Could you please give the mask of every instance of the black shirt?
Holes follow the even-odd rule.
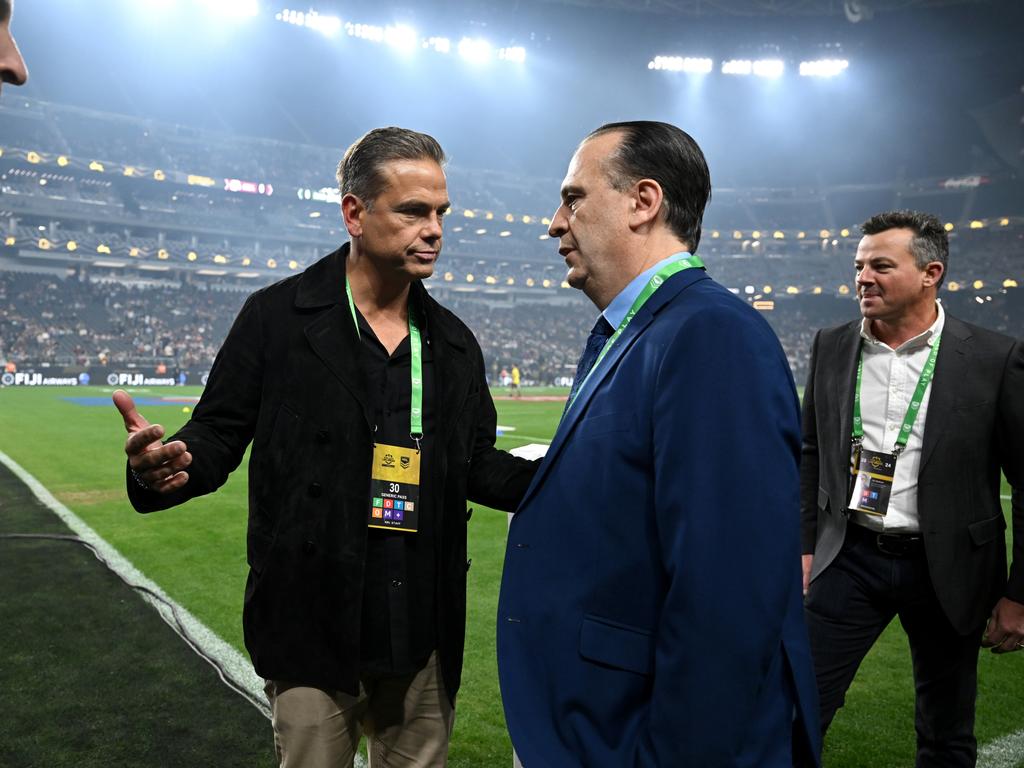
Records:
[[[432,482],[431,472],[436,434],[434,398],[435,389],[433,357],[428,330],[421,321],[418,325],[422,338],[423,401],[418,529],[415,533],[369,528],[364,576],[360,674],[364,676],[387,676],[408,674],[420,670],[436,647],[435,589],[436,585],[435,511],[431,502]],[[410,339],[407,335],[390,357],[362,315],[358,314],[360,338],[360,364],[367,382],[370,409],[376,428],[374,442],[407,447],[416,445],[410,436],[411,370]]]

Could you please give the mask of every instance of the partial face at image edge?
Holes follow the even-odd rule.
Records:
[[[11,31],[11,27],[13,12],[13,0],[0,0],[0,82],[15,85],[22,85],[28,80],[28,73],[26,65]]]

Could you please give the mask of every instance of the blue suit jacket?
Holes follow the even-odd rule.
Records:
[[[512,742],[526,768],[661,766],[668,768],[730,766],[791,766],[794,746],[803,760],[816,760],[819,748],[816,691],[802,611],[799,530],[799,408],[789,369],[775,334],[757,312],[695,268],[672,276],[646,303],[595,372],[566,415],[510,527],[498,613],[498,659],[503,700]]]

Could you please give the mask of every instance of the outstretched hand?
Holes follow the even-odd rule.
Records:
[[[128,436],[125,447],[130,467],[138,480],[148,489],[161,493],[168,493],[184,486],[190,479],[185,469],[191,464],[192,457],[183,441],[174,441],[164,444],[160,441],[165,432],[160,424],[151,424],[139,413],[131,396],[123,390],[115,390],[112,399],[123,419]]]

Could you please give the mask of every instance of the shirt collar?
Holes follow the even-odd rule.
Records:
[[[945,315],[941,301],[936,299],[937,317],[931,326],[920,334],[908,340],[899,346],[896,350],[916,347],[925,345],[932,346],[943,330]],[[871,331],[871,324],[868,318],[862,319],[860,334],[861,338],[876,346],[888,346],[876,338]]]
[[[674,254],[662,260],[637,276],[612,300],[602,313],[604,317],[615,330],[625,317],[634,302],[654,274],[662,268],[672,262],[690,256],[688,252],[683,251]]]

